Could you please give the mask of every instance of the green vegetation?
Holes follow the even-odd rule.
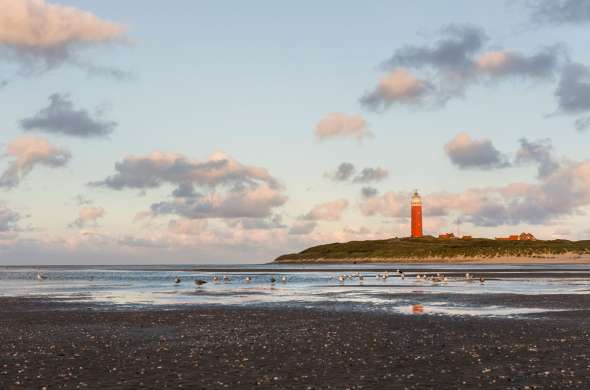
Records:
[[[516,257],[531,258],[548,257],[563,254],[590,255],[590,240],[582,241],[557,240],[545,241],[541,240],[531,241],[506,241],[478,238],[468,240],[456,239],[440,239],[430,236],[421,238],[398,238],[382,240],[360,241],[355,241],[322,245],[309,248],[299,253],[283,255],[277,258],[274,262],[312,262],[324,260],[357,260],[394,259],[398,260],[411,259],[457,259],[507,257]]]

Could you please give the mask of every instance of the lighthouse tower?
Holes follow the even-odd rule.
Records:
[[[411,237],[415,238],[423,236],[422,219],[422,203],[421,198],[416,189],[413,195],[411,201]]]

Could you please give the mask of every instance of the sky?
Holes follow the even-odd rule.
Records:
[[[590,20],[590,0],[531,0],[487,2],[372,1],[370,5],[355,1],[244,2],[179,0],[175,2],[0,0],[0,264],[15,265],[36,264],[259,263],[321,243],[409,236],[409,205],[411,192],[418,188],[423,198],[425,235],[452,232],[490,238],[527,231],[542,239],[589,239],[590,185],[590,52],[586,49]]]

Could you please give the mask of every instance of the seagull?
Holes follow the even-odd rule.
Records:
[[[345,276],[344,275],[340,275],[338,278],[338,279],[342,284],[345,280]]]
[[[250,283],[252,279],[251,278],[250,276],[247,276],[245,279],[246,282],[249,283]]]
[[[213,282],[219,282],[219,277],[218,276],[214,276],[213,278]]]
[[[181,283],[181,278],[177,276],[175,279],[175,284],[177,284]]]
[[[38,272],[36,277],[38,281],[42,281],[48,278],[40,272]]]
[[[481,277],[479,278],[480,284],[484,284],[485,280],[483,277]]]
[[[276,281],[275,277],[273,275],[270,280],[270,282],[274,284]]]
[[[229,276],[225,275],[223,277],[223,281],[226,282],[230,282],[231,280],[231,278]]]
[[[284,283],[288,282],[287,281],[287,277],[286,276],[282,276],[281,278],[281,282]]]
[[[195,279],[195,283],[198,287],[199,286],[203,285],[207,283],[207,281],[199,279],[197,279],[196,281]]]

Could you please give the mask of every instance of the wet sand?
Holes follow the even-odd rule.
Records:
[[[527,296],[527,300],[549,307],[559,306],[570,310],[520,318],[455,317],[426,315],[401,315],[313,309],[280,309],[192,306],[132,310],[62,301],[52,302],[44,299],[0,298],[0,389],[106,388],[117,389],[153,388],[226,389],[465,389],[481,388],[502,389],[561,389],[590,387],[590,298],[586,296],[561,295],[557,296]],[[500,297],[485,296],[486,304]],[[519,301],[518,296],[501,298]]]

